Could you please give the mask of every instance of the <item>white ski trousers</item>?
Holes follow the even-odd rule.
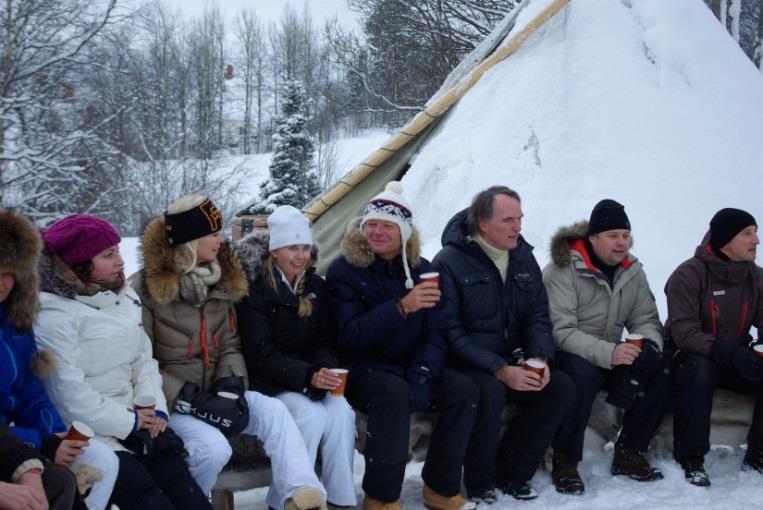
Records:
[[[356,434],[355,421],[355,414],[345,398],[328,395],[321,400],[316,402],[297,392],[284,392],[275,396],[286,405],[303,437],[305,446],[310,457],[311,465],[315,464],[317,453],[320,447],[322,466],[322,481],[327,493],[327,500],[336,506],[356,506],[357,502],[353,476],[353,458]]]
[[[282,510],[284,501],[300,488],[313,487],[319,488],[325,495],[325,491],[317,478],[300,433],[289,411],[281,401],[254,391],[247,391],[245,395],[250,411],[249,423],[242,433],[257,436],[263,443],[265,451],[271,460],[272,482],[267,498],[267,504],[277,510]],[[189,453],[186,460],[191,474],[205,494],[210,493],[219,474],[230,458],[232,451],[227,439],[218,429],[191,416],[174,412],[170,418],[170,426],[182,438]]]

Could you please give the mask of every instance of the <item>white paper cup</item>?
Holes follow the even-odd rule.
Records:
[[[542,377],[545,369],[548,365],[543,361],[538,359],[532,358],[523,362],[523,367],[527,370],[534,372]]]
[[[73,421],[64,439],[82,441],[87,441],[94,436],[94,431],[87,425],[81,422],[77,421]]]
[[[345,391],[348,373],[348,369],[338,368],[333,368],[329,370],[334,374],[341,378],[342,382],[338,387],[331,391],[332,396],[343,396]]]
[[[223,391],[219,391],[218,393],[217,391],[217,396],[231,400],[236,401],[238,401],[239,397],[237,394],[230,392]]]
[[[643,346],[643,342],[644,338],[643,335],[639,334],[629,334],[625,337],[624,341],[640,348],[644,347]]]

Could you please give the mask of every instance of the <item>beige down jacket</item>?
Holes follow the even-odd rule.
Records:
[[[630,254],[617,270],[612,288],[601,271],[591,264],[584,242],[588,228],[588,222],[581,222],[559,230],[551,242],[551,262],[543,269],[543,279],[547,290],[555,347],[560,351],[575,354],[602,368],[612,368],[612,354],[617,343],[621,341],[625,328],[630,333],[640,333],[663,347],[662,327],[654,299],[641,263]]]
[[[182,299],[180,292],[180,269],[175,261],[174,251],[166,244],[164,218],[160,217],[153,220],[145,230],[142,241],[143,269],[129,280],[143,302],[143,325],[153,343],[154,355],[158,362],[163,379],[163,389],[171,407],[180,389],[186,381],[192,381],[205,389],[216,379],[231,375],[248,377],[236,324],[235,304],[247,294],[247,280],[237,257],[227,242],[221,244],[217,259],[221,266],[221,276],[218,283],[209,288],[206,300],[196,306]]]

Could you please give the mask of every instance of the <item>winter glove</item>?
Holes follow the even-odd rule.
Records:
[[[185,450],[183,440],[170,428],[168,427],[155,438],[152,439],[148,431],[144,429],[132,432],[124,440],[120,439],[119,442],[128,449],[140,457],[151,458],[156,452],[165,451],[172,451],[187,455]]]
[[[414,412],[427,412],[430,408],[430,403],[432,376],[430,371],[427,366],[420,365],[418,366],[413,366],[408,369],[406,378],[410,388],[411,394],[411,410]]]
[[[198,385],[187,381],[179,392],[174,409],[178,413],[191,415],[217,428],[227,437],[235,436],[247,427],[249,419],[249,411],[248,404],[244,396],[243,381],[240,386],[231,381],[226,380],[241,378],[227,377],[219,380],[225,383],[213,384],[209,392],[201,391]],[[218,391],[227,391],[240,396],[236,401],[216,395]]]
[[[615,381],[606,398],[606,402],[625,411],[631,408],[636,399],[642,397],[651,386],[661,365],[661,353],[658,345],[650,339],[644,339],[639,356],[632,365],[617,365],[613,370]]]
[[[712,344],[711,352],[711,356],[716,362],[725,367],[735,369],[744,379],[757,384],[763,382],[763,361],[757,356],[753,350],[744,345],[738,344],[731,340],[715,339]]]

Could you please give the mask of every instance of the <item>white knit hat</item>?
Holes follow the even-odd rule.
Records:
[[[386,185],[385,190],[373,197],[365,207],[360,225],[361,231],[365,223],[370,220],[384,220],[397,224],[400,230],[402,245],[402,260],[406,277],[405,287],[411,290],[414,286],[407,260],[406,247],[413,231],[412,216],[412,211],[407,200],[402,194],[402,184],[398,181],[391,181]]]
[[[309,222],[299,210],[292,206],[288,205],[278,206],[268,217],[267,222],[270,236],[269,245],[269,252],[286,246],[297,245],[313,244],[313,237],[310,228]]]

